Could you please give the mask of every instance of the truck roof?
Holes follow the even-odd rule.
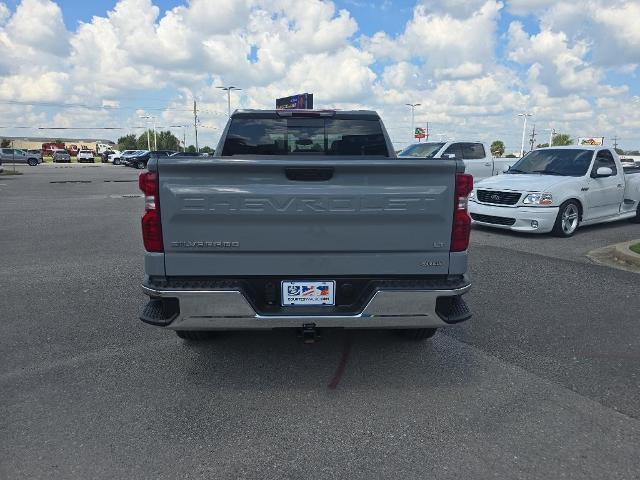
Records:
[[[331,109],[321,110],[295,109],[238,109],[233,112],[231,118],[244,117],[248,117],[275,118],[295,116],[308,117],[321,117],[344,118],[363,118],[378,119],[380,118],[377,112],[372,110],[335,110]]]
[[[572,149],[595,150],[604,148],[608,149],[613,150],[611,147],[605,146],[575,145],[570,145],[566,146],[560,146],[542,147],[534,149],[536,150],[559,149]]]

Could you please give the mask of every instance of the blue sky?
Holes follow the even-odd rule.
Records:
[[[102,134],[99,126],[117,126],[125,131],[139,132],[141,115],[155,115],[162,126],[192,124],[191,105],[197,99],[203,140],[213,145],[226,120],[226,97],[214,87],[230,83],[244,88],[233,95],[233,107],[271,108],[275,97],[305,91],[314,92],[317,106],[335,108],[371,108],[380,111],[398,147],[411,142],[409,101],[423,104],[416,111],[416,125],[428,125],[436,138],[462,138],[503,139],[510,150],[520,150],[521,127],[516,116],[520,111],[531,111],[538,133],[552,128],[575,136],[618,136],[626,148],[640,148],[640,82],[638,76],[640,57],[640,36],[627,26],[640,23],[640,3],[630,0],[591,0],[587,3],[549,0],[436,0],[409,1],[339,0],[332,3],[319,0],[107,0],[0,0],[0,48],[7,51],[0,62],[0,134],[18,134],[10,127],[77,126],[95,127],[94,135]]]

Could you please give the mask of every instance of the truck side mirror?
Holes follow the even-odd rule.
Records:
[[[595,178],[599,178],[608,177],[613,175],[613,171],[611,168],[607,167],[599,167],[596,172]]]
[[[504,165],[502,169],[503,173],[506,173],[510,170],[511,166],[512,165]]]

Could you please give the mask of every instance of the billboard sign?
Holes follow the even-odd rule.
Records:
[[[426,133],[425,129],[420,127],[416,127],[415,129],[414,136],[417,140],[418,139],[426,138]]]
[[[577,143],[578,145],[591,146],[602,146],[604,143],[604,137],[579,137]]]
[[[304,93],[276,99],[276,109],[313,109],[313,93]]]

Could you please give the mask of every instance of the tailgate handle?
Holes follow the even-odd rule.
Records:
[[[319,167],[315,168],[297,167],[284,168],[286,176],[289,180],[298,181],[325,181],[329,180],[333,177],[334,169],[331,167]]]

